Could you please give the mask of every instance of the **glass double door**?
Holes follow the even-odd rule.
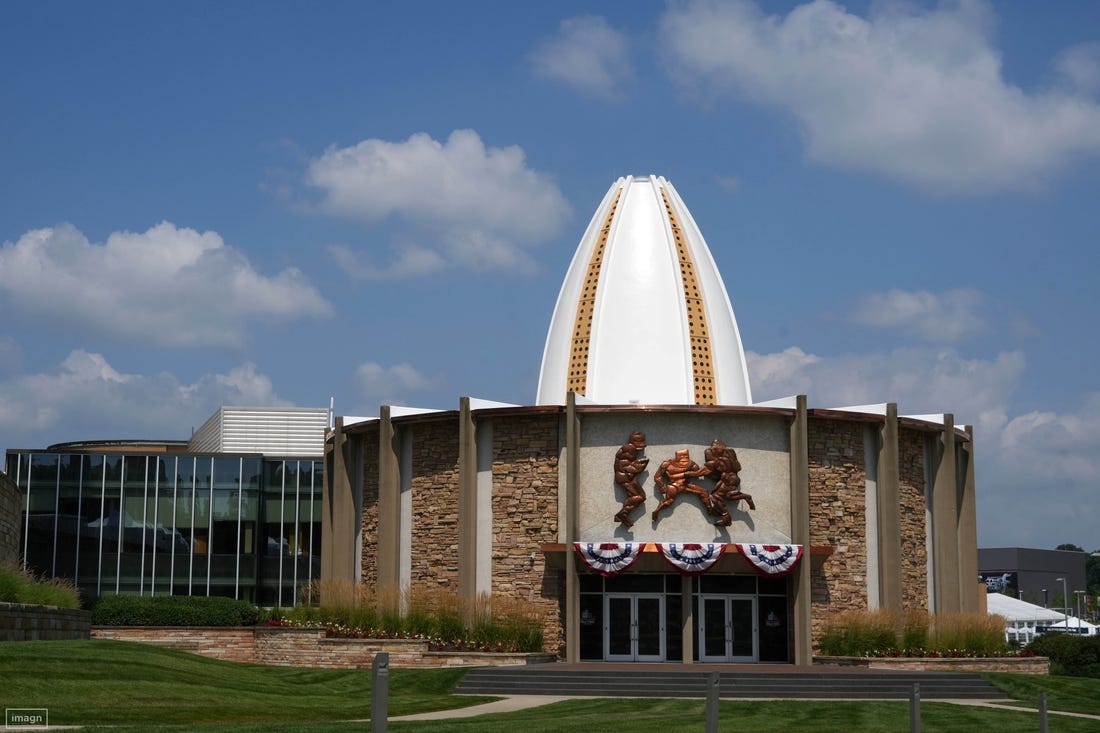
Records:
[[[604,659],[611,661],[663,661],[665,657],[665,606],[663,594],[653,593],[609,594],[605,595]]]
[[[756,597],[751,595],[705,594],[699,597],[698,640],[701,662],[755,662],[759,659]]]

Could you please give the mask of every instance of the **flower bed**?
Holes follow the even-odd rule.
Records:
[[[884,656],[878,657],[815,656],[813,660],[814,664],[833,666],[858,667],[877,669],[915,671],[964,672],[1006,672],[1018,674],[1048,675],[1050,671],[1050,659],[1043,657],[1024,655],[991,657],[959,656],[953,657],[928,655],[923,657]]]

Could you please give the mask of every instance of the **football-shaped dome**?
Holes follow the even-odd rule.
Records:
[[[736,321],[722,280],[699,229],[671,183],[659,176],[620,178],[611,186],[582,237],[559,293],[543,356],[536,404],[563,404],[570,390],[599,404],[702,404],[747,405],[752,403],[744,354]]]

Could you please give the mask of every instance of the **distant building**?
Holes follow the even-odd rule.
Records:
[[[1086,572],[1087,553],[1081,552],[1012,547],[1014,548],[978,548],[979,577],[986,585],[988,592],[997,592],[1036,604],[1049,607],[1068,608],[1071,615],[1076,615],[1076,599],[1073,591],[1087,591]],[[1062,601],[1063,591],[1068,595],[1068,601]]]
[[[320,576],[322,462],[324,435],[330,417],[328,408],[253,408],[223,407],[188,441],[85,441],[55,445],[43,450],[7,450],[6,473],[16,486],[22,502],[19,553],[28,569],[45,576],[70,578],[88,596],[118,593],[149,595],[217,595],[245,599],[261,605],[294,604],[300,587]]]

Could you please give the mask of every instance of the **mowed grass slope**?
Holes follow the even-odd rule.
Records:
[[[94,640],[70,642],[21,642],[0,644],[0,702],[5,707],[48,708],[51,725],[104,726],[103,730],[173,730],[177,733],[303,733],[367,729],[362,720],[370,717],[370,670],[319,670],[235,664],[140,644]],[[399,722],[394,716],[465,706],[490,698],[455,697],[451,693],[463,670],[390,670],[389,729],[397,733],[582,733],[623,731],[630,733],[670,733],[705,729],[705,700],[607,698],[577,699],[509,713],[465,719]],[[872,733],[909,730],[908,701],[779,701],[721,700],[720,731],[766,730],[770,733]],[[984,729],[1003,733],[1031,733],[1039,728],[1036,713],[923,702],[921,712],[924,733],[973,733]],[[1100,696],[1100,680],[990,675],[1031,702],[1041,688],[1051,692],[1051,709],[1089,711]],[[1050,716],[1051,733],[1094,733],[1100,730],[1100,720]]]
[[[371,670],[331,670],[276,667],[230,663],[142,644],[101,640],[0,643],[0,702],[4,707],[49,708],[50,725],[219,723],[278,721],[331,721],[369,718]],[[484,698],[452,697],[449,693],[462,674],[462,670],[390,670],[390,715],[399,715],[474,704]]]

